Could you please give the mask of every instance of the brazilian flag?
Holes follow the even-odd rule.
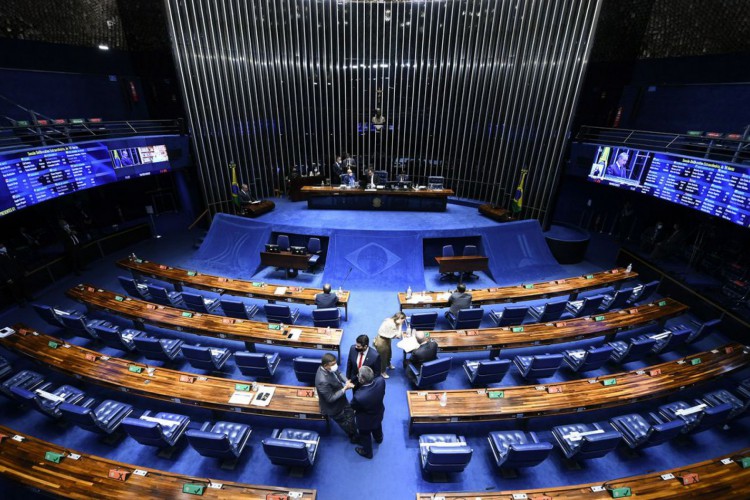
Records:
[[[239,192],[240,190],[237,178],[236,169],[236,165],[234,162],[230,162],[230,168],[232,172],[232,185],[231,183],[232,199],[236,206],[240,206],[239,197]]]
[[[528,172],[529,171],[524,169],[521,173],[521,178],[518,186],[514,194],[511,204],[512,213],[516,214],[520,213],[522,209],[523,199],[523,193],[525,178]]]

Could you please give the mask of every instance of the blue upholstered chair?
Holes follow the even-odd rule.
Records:
[[[24,389],[17,385],[10,388],[15,398],[28,404],[41,413],[53,419],[59,419],[63,416],[59,408],[60,404],[64,402],[75,404],[82,401],[85,397],[84,392],[79,389],[69,385],[63,385],[53,390],[50,384],[44,384],[32,390]]]
[[[220,300],[221,308],[225,315],[231,317],[239,319],[245,319],[252,320],[259,309],[256,305],[250,305],[238,300],[226,298],[221,298]]]
[[[123,276],[118,276],[118,280],[125,291],[132,297],[148,301],[151,301],[151,297],[149,293],[147,283],[141,283],[132,278]]]
[[[318,369],[320,365],[320,359],[308,358],[298,356],[293,359],[293,370],[298,381],[308,384],[313,384]]]
[[[536,322],[544,323],[554,321],[559,319],[565,311],[567,304],[567,300],[558,300],[556,301],[547,302],[541,306],[536,306],[530,307],[529,312]]]
[[[140,336],[133,339],[137,349],[142,355],[148,359],[170,362],[174,361],[177,357],[184,342],[178,339],[160,339],[152,337]]]
[[[308,260],[308,265],[309,269],[313,270],[317,265],[321,256],[321,243],[319,238],[313,237],[308,240],[307,249],[309,255]]]
[[[176,291],[169,291],[164,287],[148,283],[147,288],[152,300],[153,301],[162,305],[180,308],[184,306],[181,293]]]
[[[484,312],[480,306],[479,308],[470,308],[460,309],[455,317],[453,315],[450,311],[445,312],[445,316],[453,329],[475,329],[480,327]]]
[[[471,384],[475,386],[486,385],[501,382],[511,365],[511,361],[507,359],[497,359],[499,360],[464,361],[463,366],[465,372]]]
[[[86,337],[97,340],[99,339],[94,329],[95,326],[111,326],[111,323],[105,320],[97,319],[88,319],[82,315],[60,315],[60,318],[66,329],[73,332],[77,335]]]
[[[256,353],[241,351],[235,353],[235,363],[243,375],[263,379],[268,379],[272,378],[279,364],[280,360],[278,353],[268,354]]]
[[[630,304],[634,304],[644,302],[650,298],[657,289],[659,285],[659,281],[652,281],[645,284],[634,288],[633,294],[629,301]]]
[[[535,432],[511,431],[495,431],[489,433],[488,438],[490,448],[498,468],[507,469],[513,469],[536,466],[547,458],[553,448],[553,444],[545,441],[540,442]]]
[[[199,430],[188,429],[185,434],[190,444],[200,455],[221,459],[221,469],[233,470],[252,433],[251,427],[246,424],[233,422],[217,421],[214,425],[206,421]]]
[[[419,369],[415,369],[411,364],[408,367],[416,377],[415,387],[420,388],[431,386],[446,380],[451,367],[452,358],[447,357],[430,361],[422,364]]]
[[[712,333],[717,329],[721,322],[721,319],[715,319],[704,322],[701,322],[692,320],[687,324],[676,325],[675,329],[689,328],[691,332],[686,341],[687,343],[691,343],[702,337],[703,337]]]
[[[740,384],[737,390],[744,398],[750,399],[750,378],[746,379],[744,379]]]
[[[615,291],[615,294],[606,294],[603,302],[602,303],[602,309],[605,311],[621,309],[627,306],[633,294],[633,288],[625,288]]]
[[[613,348],[613,352],[610,359],[615,363],[625,364],[637,360],[639,360],[651,354],[657,340],[650,337],[639,338],[632,338],[628,341],[614,341],[607,344]]]
[[[283,323],[291,325],[294,324],[299,316],[299,309],[290,309],[289,306],[281,304],[265,304],[264,308],[267,320],[270,323]]]
[[[9,398],[13,399],[15,397],[11,390],[13,387],[17,387],[31,391],[42,384],[44,381],[44,377],[40,374],[31,370],[21,370],[5,380],[0,385],[0,392]]]
[[[615,430],[605,430],[598,424],[568,424],[554,427],[552,433],[566,458],[573,460],[599,458],[605,456],[616,448],[622,438],[621,434]]]
[[[711,407],[715,407],[725,403],[730,404],[732,408],[727,418],[732,419],[741,415],[745,412],[750,404],[750,398],[744,401],[737,397],[726,389],[720,389],[706,394],[700,399]]]
[[[183,415],[166,412],[159,412],[152,416],[150,411],[146,411],[140,418],[125,417],[120,425],[128,435],[143,445],[156,447],[160,449],[159,456],[165,458],[170,458],[176,449],[176,445],[187,429],[190,422],[189,417]]]
[[[121,332],[117,326],[95,325],[93,329],[97,337],[105,344],[110,347],[128,352],[133,352],[136,348],[134,338],[145,336],[145,332],[134,329],[127,329]]]
[[[648,334],[639,336],[638,339],[644,340],[647,338],[655,339],[655,343],[651,350],[652,353],[657,354],[665,352],[669,352],[684,344],[692,333],[688,328],[679,328],[673,330],[655,334]]]
[[[518,325],[522,324],[529,310],[529,306],[509,306],[502,310],[496,310],[490,311],[489,316],[492,321],[499,327],[502,327],[512,325]]]
[[[211,314],[219,307],[219,299],[209,299],[199,294],[182,291],[182,298],[187,308],[200,313]]]
[[[9,361],[3,357],[1,355],[0,358],[0,379],[4,378],[5,377],[12,372],[12,367]]]
[[[573,301],[569,301],[566,306],[566,312],[575,318],[589,316],[598,312],[604,299],[604,295],[595,295],[586,297],[582,299]]]
[[[632,449],[641,449],[661,444],[673,439],[683,432],[685,425],[681,420],[675,420],[670,422],[658,423],[653,424],[644,417],[635,413],[615,417],[610,420],[611,425],[621,434],[626,444]]]
[[[340,309],[333,307],[335,308],[330,308],[316,309],[312,310],[312,317],[314,326],[319,327],[324,327],[339,328],[341,321]]]
[[[559,354],[541,354],[543,355],[523,356],[516,356],[512,361],[522,376],[527,379],[534,379],[552,377],[560,367],[563,360],[563,356]]]
[[[224,366],[232,353],[231,349],[204,346],[198,345],[191,345],[182,343],[181,348],[181,352],[191,366],[198,369],[213,371],[220,371]]]
[[[279,248],[279,250],[284,251],[289,251],[290,249],[290,243],[289,236],[287,235],[278,235],[277,240],[277,244]]]
[[[651,417],[655,420],[661,423],[671,421],[680,420],[684,422],[683,433],[700,432],[720,424],[724,424],[728,420],[732,410],[732,405],[729,403],[720,403],[713,407],[700,401],[695,401],[692,405],[684,401],[676,401],[659,406],[657,414],[652,413]]]
[[[601,367],[608,362],[614,350],[610,345],[604,345],[599,347],[592,346],[587,349],[579,349],[567,350],[563,352],[563,360],[570,369],[575,372],[583,372],[595,370]]]
[[[316,458],[320,440],[319,433],[312,431],[288,428],[286,429],[274,429],[271,437],[263,440],[262,443],[264,451],[272,463],[276,465],[285,466],[302,469],[312,466]]]
[[[409,319],[409,323],[410,327],[416,330],[423,331],[427,331],[434,330],[437,322],[438,313],[433,311],[434,312],[430,312],[414,313]]]
[[[462,256],[474,256],[478,255],[478,250],[476,245],[465,245],[463,249]],[[475,273],[471,272],[472,273],[463,273],[464,277],[473,278],[475,279],[479,277]]]
[[[455,255],[453,245],[444,245],[442,249],[442,257],[452,257]],[[453,279],[457,276],[452,272],[447,273],[441,273],[440,280],[449,279]]]
[[[38,315],[48,324],[57,328],[66,328],[62,321],[61,316],[70,315],[80,316],[82,314],[73,309],[69,309],[65,310],[42,304],[35,304],[37,303],[31,305]]]
[[[420,460],[423,471],[429,474],[438,473],[451,473],[462,472],[470,461],[474,450],[468,446],[464,437],[453,434],[426,434],[419,437],[420,451]]]
[[[112,400],[104,400],[94,408],[81,406],[69,403],[61,403],[59,409],[65,419],[70,422],[83,429],[88,431],[106,435],[113,435],[118,429],[123,419],[130,415],[133,410],[132,405]]]

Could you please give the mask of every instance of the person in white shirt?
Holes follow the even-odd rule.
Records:
[[[400,311],[382,321],[378,331],[378,335],[374,342],[374,346],[380,355],[381,367],[381,375],[385,378],[390,378],[386,372],[387,369],[396,369],[391,363],[392,351],[391,341],[394,337],[401,338],[402,325],[406,319],[406,315]]]

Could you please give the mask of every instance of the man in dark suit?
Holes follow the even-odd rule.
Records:
[[[369,347],[369,337],[365,334],[357,336],[355,345],[351,345],[348,358],[346,374],[347,378],[353,381],[357,381],[357,376],[361,367],[368,366],[372,369],[376,377],[381,375],[381,362],[379,354],[375,349]],[[354,388],[355,392],[359,388],[359,384],[355,382]]]
[[[329,353],[325,353],[321,360],[321,365],[317,371],[315,379],[315,386],[318,396],[321,413],[328,416],[337,423],[348,436],[352,443],[357,443],[357,430],[354,417],[354,412],[346,396],[346,391],[354,387],[354,383],[350,380],[346,380],[339,372],[336,357]]]
[[[81,253],[81,244],[82,242],[76,231],[72,229],[68,223],[64,220],[60,218],[59,223],[62,230],[62,234],[63,244],[74,274],[79,275],[84,268],[83,259]]]
[[[378,444],[383,441],[382,421],[384,413],[384,400],[386,384],[384,379],[375,375],[372,369],[366,365],[359,370],[358,381],[360,386],[352,399],[352,407],[355,412],[355,417],[360,437],[361,447],[356,447],[355,451],[360,455],[369,459],[373,458],[372,437]]]
[[[332,308],[337,307],[338,301],[338,296],[331,292],[331,284],[326,283],[323,288],[323,292],[319,293],[315,295],[315,304],[318,309],[328,308]]]
[[[242,184],[240,192],[238,193],[240,204],[246,204],[251,203],[255,201],[250,192],[247,184]]]
[[[0,242],[0,283],[7,285],[13,298],[21,307],[25,306],[27,300],[34,300],[30,293],[29,293],[25,278],[26,274],[22,266],[8,250],[4,243]]]
[[[337,156],[332,166],[331,175],[331,185],[339,184],[341,175],[343,171],[343,167],[342,160],[341,156]]]
[[[438,348],[437,343],[427,336],[425,332],[421,331],[417,331],[415,334],[415,338],[419,344],[419,347],[413,351],[408,362],[418,371],[424,363],[437,359],[437,352]],[[416,384],[417,380],[412,370],[408,366],[406,372],[407,376],[412,382]]]
[[[455,317],[460,309],[465,309],[470,307],[472,302],[472,295],[466,292],[466,285],[462,283],[457,286],[456,291],[452,293],[448,300],[449,308],[450,308],[449,312]]]

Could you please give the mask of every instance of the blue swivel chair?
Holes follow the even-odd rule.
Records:
[[[409,319],[409,323],[410,327],[416,330],[423,331],[427,331],[434,330],[437,322],[438,312],[432,312],[414,313]]]
[[[566,306],[566,312],[575,318],[589,316],[598,312],[604,299],[604,295],[595,295],[591,296],[585,297],[583,299],[574,301],[569,301]]]
[[[450,370],[452,358],[447,357],[430,361],[422,364],[419,369],[415,369],[413,365],[409,364],[408,368],[415,375],[416,379],[415,387],[420,388],[431,386],[446,380]]]
[[[299,309],[292,310],[289,306],[281,304],[265,304],[264,308],[267,320],[270,323],[282,323],[290,325],[294,324],[299,316]]]
[[[320,259],[321,255],[321,243],[319,238],[312,237],[308,241],[307,250],[309,255],[308,260],[308,267],[311,271],[316,267]]]
[[[474,386],[486,385],[501,382],[503,378],[510,368],[511,361],[507,359],[497,359],[499,360],[464,361],[463,366],[465,372],[468,378],[470,383]]]
[[[118,279],[123,289],[132,297],[148,301],[150,301],[151,297],[149,293],[147,283],[141,283],[132,278],[123,276],[118,276]]]
[[[63,417],[68,421],[85,430],[92,432],[111,436],[115,435],[123,419],[130,415],[133,410],[132,405],[112,400],[105,400],[94,408],[81,406],[68,403],[61,403],[59,409]]]
[[[320,359],[308,358],[298,356],[293,359],[293,367],[295,375],[298,381],[308,384],[313,384],[317,371],[320,366]]]
[[[661,423],[651,423],[644,417],[635,413],[615,417],[610,420],[610,424],[621,434],[626,444],[632,449],[642,449],[658,445],[671,440],[675,438],[682,433],[686,423],[679,420]]]
[[[184,306],[184,303],[182,299],[182,293],[175,291],[169,291],[164,287],[148,283],[147,288],[152,300],[153,301],[162,305],[180,308]]]
[[[263,379],[271,379],[273,376],[280,362],[280,358],[278,353],[268,354],[256,353],[241,351],[235,353],[235,363],[243,375]]]
[[[322,309],[316,309],[312,310],[312,316],[314,327],[324,327],[339,328],[341,321],[341,316],[339,308],[324,308]]]
[[[609,361],[614,351],[612,347],[608,345],[598,347],[592,346],[587,349],[581,349],[567,350],[563,352],[563,361],[573,372],[585,372],[595,370],[600,368]]]
[[[146,411],[140,418],[125,417],[120,425],[131,437],[143,445],[156,447],[160,449],[159,456],[163,458],[170,458],[176,449],[177,443],[187,430],[190,420],[188,416],[165,412],[159,412],[152,416],[150,411]]]
[[[278,235],[277,240],[277,244],[279,248],[279,250],[284,251],[290,251],[290,243],[289,236],[287,235]]]
[[[601,308],[605,311],[621,309],[627,306],[629,301],[633,295],[633,288],[626,288],[615,291],[614,295],[606,294]]]
[[[474,256],[478,255],[478,250],[476,245],[465,245],[463,251],[462,256]],[[475,273],[471,272],[472,273],[464,273],[464,277],[474,278],[475,279],[479,277]]]
[[[651,354],[656,344],[656,339],[649,337],[639,338],[632,338],[628,341],[614,341],[607,344],[614,349],[610,359],[615,363],[624,364],[644,358]]]
[[[0,392],[4,394],[7,397],[12,399],[16,397],[12,392],[12,387],[17,387],[31,391],[40,386],[44,381],[44,377],[40,374],[31,370],[22,370],[9,377],[0,384]]]
[[[657,354],[665,352],[669,352],[684,344],[692,333],[692,331],[686,328],[680,328],[657,334],[648,334],[639,336],[638,339],[643,339],[650,338],[655,340],[655,343],[652,349],[652,353]]]
[[[4,378],[6,376],[12,372],[12,367],[9,361],[0,355],[0,379]]]
[[[320,438],[319,433],[312,431],[288,428],[286,429],[274,429],[270,438],[266,438],[261,442],[265,453],[271,462],[276,465],[291,467],[298,470],[308,468],[314,464],[319,446]]]
[[[199,294],[182,291],[182,298],[187,308],[200,313],[211,314],[219,307],[219,299],[208,299]]]
[[[472,308],[460,309],[455,317],[449,310],[445,314],[446,318],[453,329],[474,329],[479,328],[483,317],[484,311],[481,307],[477,308]]]
[[[721,319],[714,319],[702,323],[697,321],[690,321],[690,325],[678,325],[677,329],[686,327],[691,328],[692,332],[686,341],[687,343],[691,343],[703,337],[712,333],[717,329],[721,322]]]
[[[732,408],[729,414],[729,420],[739,416],[745,412],[750,404],[750,399],[745,400],[744,402],[726,389],[721,389],[705,394],[701,399],[702,401],[712,407],[716,407],[722,404],[726,403],[730,404]]]
[[[82,314],[73,309],[64,310],[52,307],[47,305],[34,303],[32,306],[41,319],[50,325],[57,328],[66,328],[62,321],[61,316],[71,315],[78,316]]]
[[[217,421],[214,425],[206,421],[199,430],[186,430],[185,436],[192,447],[203,456],[221,459],[221,468],[227,470],[234,470],[238,460],[250,437],[252,430],[249,425],[241,423],[221,421]]]
[[[110,347],[127,352],[131,352],[135,350],[136,346],[133,339],[138,337],[145,336],[145,332],[134,329],[127,329],[121,332],[117,326],[95,325],[93,329],[97,337],[105,344]]]
[[[97,326],[112,326],[112,324],[107,321],[99,319],[88,319],[82,315],[61,315],[60,318],[67,329],[73,332],[77,335],[87,337],[98,341],[98,337],[94,328]]]
[[[442,257],[452,257],[455,255],[453,245],[444,245],[442,249]],[[450,279],[452,280],[457,276],[452,272],[447,273],[441,273],[440,280]]]
[[[540,442],[535,432],[511,431],[495,431],[489,433],[488,439],[492,453],[498,468],[505,469],[515,469],[536,466],[548,457],[553,448],[553,444],[545,441]]]
[[[462,472],[470,462],[473,452],[473,448],[469,447],[464,437],[453,434],[426,434],[419,437],[420,451],[420,459],[422,470],[431,476],[436,473],[444,474]]]
[[[170,362],[174,361],[177,357],[184,342],[178,339],[160,339],[152,337],[140,336],[133,339],[137,349],[142,355],[148,359]]]
[[[239,319],[245,319],[252,320],[255,315],[258,311],[258,307],[255,305],[250,305],[238,300],[226,298],[221,298],[220,300],[221,308],[225,315],[231,317]]]
[[[621,434],[615,430],[605,430],[598,424],[570,424],[554,427],[552,433],[559,446],[567,459],[572,460],[599,458],[605,456],[616,448],[622,438]]]
[[[59,419],[63,416],[58,406],[65,402],[75,404],[84,400],[85,396],[84,392],[79,389],[69,385],[63,385],[53,390],[52,391],[51,384],[44,384],[33,390],[29,390],[16,386],[11,387],[11,391],[15,398],[28,404],[41,413],[53,419]]]
[[[512,361],[522,376],[526,379],[535,379],[552,377],[560,367],[563,360],[563,356],[559,354],[542,354],[544,355],[524,356],[516,356]]]
[[[732,405],[729,403],[721,403],[712,407],[700,401],[695,401],[692,405],[684,401],[676,401],[659,406],[657,414],[652,413],[651,417],[660,423],[671,421],[680,420],[684,422],[683,433],[700,432],[720,424],[724,424],[728,420],[732,410]]]
[[[739,393],[745,398],[750,399],[750,378],[749,378],[742,381],[737,389],[738,393]]]
[[[564,300],[557,300],[559,301],[548,302],[540,306],[532,306],[529,310],[529,312],[536,322],[544,323],[558,320],[565,311],[568,302]]]
[[[644,302],[650,298],[657,289],[659,285],[659,281],[652,281],[641,286],[634,288],[633,294],[629,301],[630,304],[635,304],[640,302]]]
[[[181,352],[191,366],[198,369],[213,371],[220,371],[224,366],[231,355],[232,351],[226,348],[222,348],[202,346],[199,344],[195,345],[183,344],[181,346]]]
[[[502,310],[496,310],[490,311],[489,317],[498,327],[502,327],[512,325],[518,325],[522,324],[529,310],[529,306],[509,306]]]

